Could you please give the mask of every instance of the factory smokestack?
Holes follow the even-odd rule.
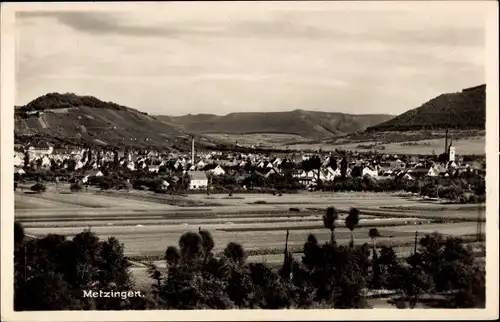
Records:
[[[192,143],[191,160],[191,165],[194,166],[195,158],[195,140],[193,136],[192,138]]]

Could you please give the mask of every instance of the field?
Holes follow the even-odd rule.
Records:
[[[289,144],[293,142],[303,142],[308,141],[308,139],[296,134],[272,133],[239,134],[210,133],[205,135],[218,140],[223,140],[232,143],[236,142],[241,145],[246,146],[252,146],[252,145],[264,147],[283,146]]]
[[[317,149],[321,149],[324,151],[332,151],[336,149],[355,150],[362,152],[370,151],[367,149],[359,148],[358,145],[372,145],[385,146],[384,150],[378,150],[385,153],[406,154],[430,154],[433,150],[437,155],[442,152],[444,144],[444,139],[434,139],[415,141],[387,143],[383,143],[372,141],[368,141],[352,143],[338,144],[317,143],[315,144],[296,144],[287,146],[292,150]],[[485,154],[485,136],[474,136],[472,137],[462,138],[453,140],[453,144],[461,154],[472,154],[481,155]]]
[[[237,194],[233,199],[224,195],[211,195],[199,194],[184,196],[156,195],[150,192],[138,191],[104,193],[91,188],[87,192],[67,193],[67,187],[51,187],[43,194],[15,192],[15,218],[24,224],[27,235],[42,236],[51,233],[63,234],[70,238],[88,227],[101,238],[116,237],[125,245],[125,254],[135,261],[132,271],[138,287],[149,285],[152,281],[147,277],[145,263],[152,260],[160,267],[164,266],[162,257],[168,245],[176,245],[180,236],[187,231],[195,232],[201,227],[210,231],[215,241],[215,252],[221,252],[229,242],[239,242],[249,254],[248,261],[262,261],[276,267],[282,262],[286,231],[290,232],[288,244],[295,257],[300,260],[302,247],[308,235],[313,232],[321,243],[330,239],[330,232],[323,228],[322,217],[325,207],[332,205],[341,211],[335,234],[339,243],[347,244],[351,233],[342,223],[350,207],[356,207],[361,210],[360,222],[354,233],[356,244],[371,243],[368,233],[370,228],[377,227],[382,236],[377,243],[394,245],[399,256],[408,255],[412,250],[416,231],[420,236],[436,231],[447,235],[462,236],[474,240],[477,229],[478,212],[484,217],[484,205],[447,205],[422,200],[413,196],[399,196],[395,194],[365,193],[317,193],[285,194],[281,196],[266,194]],[[443,219],[452,221],[442,224]],[[299,210],[289,211],[293,207]]]

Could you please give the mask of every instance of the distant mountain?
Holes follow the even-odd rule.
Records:
[[[58,93],[49,93],[32,101],[25,106],[19,106],[15,108],[15,131],[16,137],[26,137],[33,136],[47,138],[62,138],[66,141],[93,143],[99,145],[117,145],[138,146],[179,147],[183,149],[189,149],[190,139],[188,134],[167,119],[159,120],[154,117],[140,111],[111,102],[105,102],[91,96],[81,96],[71,93],[62,94]],[[210,146],[212,142],[206,138],[200,138],[198,144]]]
[[[285,134],[292,134],[299,135],[305,138],[326,138],[347,133],[362,131],[368,127],[387,120],[394,116],[377,114],[371,115],[355,115],[339,113],[319,112],[299,110],[285,112],[273,112],[265,113],[261,112],[233,113],[223,116],[208,114],[187,115],[178,117],[160,116],[156,117],[161,120],[168,120],[176,122],[186,131],[204,134],[253,134],[262,133]]]
[[[443,94],[436,97],[425,103],[420,107],[413,109],[380,124],[373,126],[367,128],[367,132],[380,131],[408,131],[430,129],[443,129],[447,128],[454,129],[485,129],[486,113],[486,104],[485,100],[486,94],[486,84],[464,89],[460,92]]]

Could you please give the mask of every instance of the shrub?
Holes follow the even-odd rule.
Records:
[[[255,204],[267,204],[267,202],[263,200],[258,200],[253,203]]]
[[[39,193],[47,191],[46,190],[46,186],[41,183],[37,183],[33,185],[30,189],[35,192]]]
[[[103,181],[99,183],[99,188],[102,190],[107,190],[111,189],[112,185],[109,181]]]
[[[76,182],[76,183],[71,184],[70,189],[73,192],[78,192],[82,190],[83,188],[83,187],[80,182]]]

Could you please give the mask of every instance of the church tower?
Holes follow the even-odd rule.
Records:
[[[452,146],[452,141],[450,141],[450,145],[448,149],[449,160],[450,162],[455,161],[455,152],[456,154],[455,148],[456,147]]]

